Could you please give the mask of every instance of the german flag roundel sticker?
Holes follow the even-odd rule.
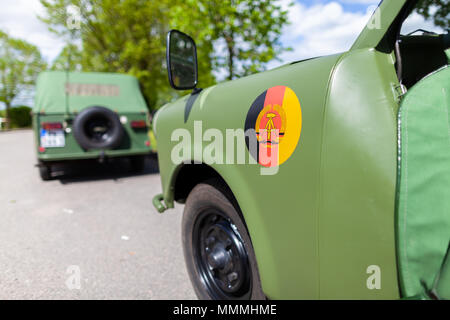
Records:
[[[284,86],[276,86],[268,89],[258,96],[251,106],[246,117],[245,128],[246,132],[250,134],[246,140],[247,148],[254,159],[260,164],[266,167],[272,167],[280,165],[286,161],[293,153],[298,143],[300,137],[302,125],[302,116],[300,103],[294,91],[288,87]]]

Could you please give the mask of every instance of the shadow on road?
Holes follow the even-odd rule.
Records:
[[[159,173],[158,163],[156,154],[152,154],[146,157],[144,169],[140,172],[134,172],[131,167],[129,159],[125,158],[109,159],[102,163],[100,163],[96,160],[87,160],[57,164],[52,168],[53,174],[53,180],[59,180],[61,184],[67,184],[100,180],[117,180],[128,177],[155,174]]]

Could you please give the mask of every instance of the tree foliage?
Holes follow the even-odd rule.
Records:
[[[166,34],[171,29],[178,29],[191,35],[197,41],[199,69],[199,86],[204,87],[216,82],[212,71],[226,68],[228,79],[265,69],[266,64],[283,50],[279,39],[283,25],[287,23],[287,13],[272,0],[161,0],[155,1],[138,0],[40,0],[45,9],[46,14],[40,18],[48,24],[50,30],[69,40],[74,39],[82,44],[78,62],[84,71],[96,71],[130,73],[139,79],[148,102],[152,108],[170,99],[175,93],[169,88],[165,66],[165,56]],[[80,30],[70,30],[67,23],[70,14],[67,9],[71,6],[78,6],[81,16]],[[55,68],[61,68],[69,53],[63,51]],[[226,50],[220,50],[221,44],[225,46]],[[66,47],[67,51],[76,49],[72,47]]]
[[[32,122],[31,113],[32,109],[30,107],[26,106],[19,106],[11,108],[10,112],[11,128],[22,128],[31,127]]]
[[[265,70],[267,63],[289,48],[285,48],[280,41],[282,29],[288,22],[288,12],[281,7],[279,1],[269,0],[185,0],[182,5],[175,6],[171,9],[173,13],[170,25],[192,34],[194,39],[201,44],[201,48],[208,53],[213,69],[218,72],[224,71],[226,78],[230,80],[234,78]]]
[[[284,48],[280,40],[282,29],[288,22],[288,12],[282,8],[278,2],[271,0],[204,0],[202,9],[209,20],[209,27],[212,32],[212,40],[220,40],[219,45],[224,45],[224,50],[219,50],[215,55],[215,67],[227,69],[227,78],[231,80],[237,76],[245,76],[265,69],[267,63],[273,59],[284,50],[289,50],[289,48]]]
[[[82,52],[78,46],[74,44],[67,44],[53,62],[50,69],[52,70],[63,71],[69,70],[70,71],[82,71]]]
[[[136,76],[142,85],[144,93],[150,105],[158,103],[158,96],[165,88],[166,76],[163,72],[164,45],[163,40],[167,29],[166,14],[158,1],[132,0],[40,0],[46,10],[46,16],[40,18],[49,25],[51,30],[66,38],[71,45],[67,49],[74,49],[73,42],[81,40],[82,49],[80,55],[80,60],[83,71],[112,72],[127,73]],[[71,30],[66,22],[71,18],[67,8],[71,6],[77,6],[80,11],[81,17],[80,29]],[[68,53],[59,55],[61,59],[67,58]]]
[[[441,27],[445,29],[450,29],[450,0],[420,0],[417,6],[417,12],[423,16],[427,19],[432,20],[435,24],[437,26]]]
[[[13,38],[9,36],[0,30],[0,101],[4,102],[6,106],[7,127],[9,126],[10,114],[13,99],[22,91],[27,89],[34,84],[39,73],[46,68],[46,64],[43,60],[37,47],[22,40]]]

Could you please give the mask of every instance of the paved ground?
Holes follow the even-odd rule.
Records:
[[[133,175],[127,172],[127,163],[116,163],[105,166],[91,164],[63,167],[65,174],[57,179],[43,183],[39,177],[35,157],[32,131],[0,132],[0,299],[196,299],[185,269],[180,239],[181,206],[160,215],[152,207],[150,198],[161,190],[159,174],[155,173],[153,160],[149,158],[143,175]],[[80,289],[69,289],[66,282],[76,287],[78,270],[80,277]]]

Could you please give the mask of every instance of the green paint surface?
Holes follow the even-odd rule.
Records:
[[[399,223],[396,219],[398,123],[399,97],[394,53],[376,49],[406,3],[406,0],[384,0],[375,13],[381,18],[379,29],[368,25],[350,50],[345,53],[286,65],[273,70],[217,85],[202,92],[194,104],[188,122],[184,123],[184,109],[187,97],[166,105],[156,115],[154,121],[158,143],[159,159],[164,201],[169,208],[174,206],[174,196],[178,173],[186,164],[174,164],[171,160],[171,151],[178,142],[170,140],[174,129],[185,128],[194,136],[194,121],[203,121],[203,129],[216,128],[225,135],[225,130],[243,128],[248,111],[253,101],[267,89],[278,85],[290,87],[299,99],[302,111],[302,129],[299,142],[291,157],[279,167],[278,174],[271,176],[261,176],[259,165],[239,164],[232,165],[216,164],[210,165],[228,184],[236,198],[246,221],[255,251],[264,292],[270,299],[397,299],[404,296],[399,287],[403,275],[398,268],[397,230]],[[380,270],[380,288],[372,288],[368,282],[375,267]],[[204,150],[206,143],[184,160],[202,160],[195,157]],[[223,158],[230,156],[225,149]]]

